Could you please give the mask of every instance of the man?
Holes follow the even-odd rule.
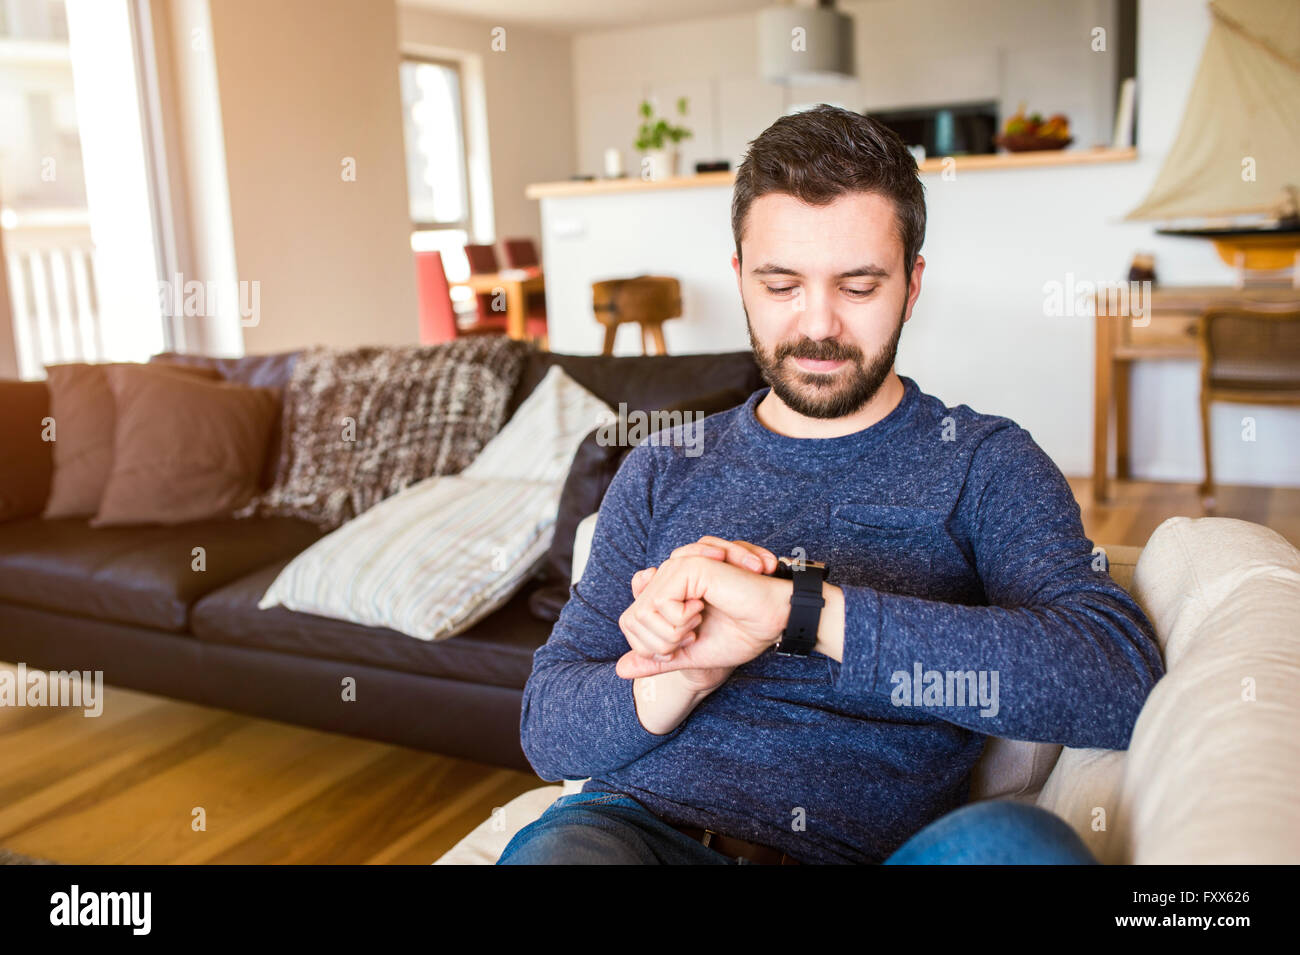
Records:
[[[732,214],[735,271],[755,356],[769,385],[739,407],[703,420],[703,454],[686,455],[680,429],[655,435],[630,452],[602,503],[588,563],[526,685],[521,723],[523,749],[543,779],[591,779],[514,836],[501,863],[550,862],[1093,862],[1065,822],[1040,809],[1004,800],[966,804],[971,774],[987,736],[1125,749],[1142,703],[1164,670],[1149,622],[1092,551],[1068,483],[1029,434],[1010,420],[946,405],[894,371],[896,346],[922,288],[925,205],[915,160],[895,135],[869,118],[824,105],[777,121],[754,141],[737,173]]]

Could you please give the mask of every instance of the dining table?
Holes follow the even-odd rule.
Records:
[[[467,278],[450,284],[471,289],[476,294],[494,295],[504,293],[506,300],[506,323],[508,336],[513,339],[522,340],[526,338],[526,299],[529,294],[545,291],[545,280],[543,270],[538,266],[527,267],[472,274]]]

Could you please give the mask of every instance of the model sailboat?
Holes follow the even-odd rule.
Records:
[[[1166,221],[1158,233],[1211,239],[1223,261],[1237,269],[1238,285],[1289,283],[1300,288],[1300,0],[1212,0],[1212,26],[1177,137],[1147,197],[1124,219]]]

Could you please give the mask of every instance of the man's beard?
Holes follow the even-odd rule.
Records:
[[[806,337],[794,342],[782,342],[770,354],[756,341],[746,308],[747,325],[751,346],[763,377],[778,397],[794,411],[807,417],[822,419],[840,418],[857,412],[875,396],[894,366],[906,310],[906,304],[890,339],[865,366],[861,349],[830,339],[814,341]],[[846,360],[852,364],[847,371],[841,368],[829,373],[806,372],[786,364],[786,358],[803,358],[815,360]]]

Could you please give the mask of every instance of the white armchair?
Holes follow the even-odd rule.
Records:
[[[1154,624],[1167,669],[1140,713],[1128,751],[1063,748],[1057,745],[989,738],[973,773],[971,801],[1007,797],[1041,806],[1066,819],[1102,863],[1300,863],[1300,803],[1293,796],[1300,765],[1300,552],[1268,528],[1235,519],[1178,517],[1163,522],[1143,548],[1105,547],[1110,574],[1133,595]],[[580,790],[583,780],[531,789],[499,809],[434,864],[492,864],[518,830],[537,818],[560,794]],[[588,554],[596,515],[579,525],[574,552],[574,579],[579,579]]]

